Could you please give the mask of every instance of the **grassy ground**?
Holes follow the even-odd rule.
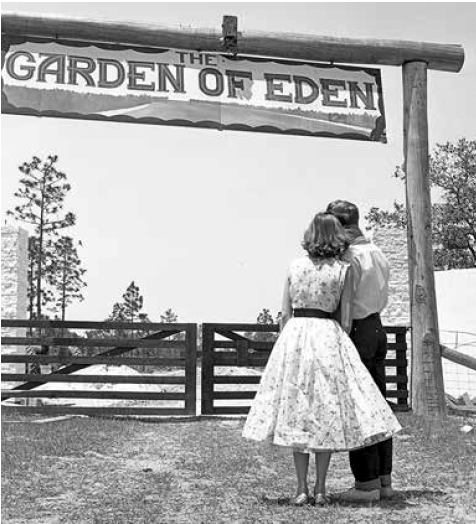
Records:
[[[394,502],[382,502],[374,505],[348,506],[335,504],[326,508],[308,507],[296,508],[263,501],[263,495],[274,497],[294,494],[294,472],[290,451],[250,442],[240,438],[243,420],[205,420],[189,422],[146,423],[137,421],[78,418],[40,424],[34,423],[38,416],[25,417],[4,413],[2,419],[2,522],[6,524],[113,523],[117,524],[180,523],[195,524],[242,523],[306,523],[337,524],[350,523],[447,524],[476,523],[476,433],[461,434],[462,419],[451,419],[442,427],[430,428],[412,414],[398,415],[405,429],[395,440],[395,486],[403,491],[401,497]],[[328,484],[331,493],[349,488],[352,481],[346,454],[337,454],[332,459]]]

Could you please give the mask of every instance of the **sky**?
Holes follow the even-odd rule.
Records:
[[[155,322],[168,307],[174,309],[181,322],[254,322],[261,309],[269,308],[274,316],[280,310],[283,283],[290,260],[303,254],[300,244],[303,232],[315,213],[337,198],[356,202],[363,216],[373,206],[389,209],[394,201],[404,201],[404,186],[391,175],[403,159],[401,68],[381,67],[387,123],[388,144],[337,139],[89,121],[9,115],[1,116],[1,193],[2,225],[6,219],[5,212],[16,204],[13,194],[18,186],[18,166],[35,155],[44,158],[50,153],[59,155],[58,167],[65,171],[72,186],[64,208],[77,214],[77,223],[68,233],[83,244],[79,251],[88,284],[83,302],[72,304],[67,313],[68,320],[104,320],[133,280],[144,296],[144,310]],[[98,2],[18,3],[2,2],[2,11],[52,14],[220,29],[223,14],[237,15],[239,30],[304,33],[340,37],[393,39],[462,44],[465,50],[465,63],[460,74],[428,71],[428,103],[430,151],[438,144],[463,138],[475,139],[476,94],[476,3],[362,3],[356,2],[262,3]]]

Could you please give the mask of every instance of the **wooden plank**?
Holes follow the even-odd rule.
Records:
[[[452,410],[463,413],[476,413],[476,406],[466,405],[459,405],[451,404],[449,407],[450,410]]]
[[[388,390],[387,389],[386,396],[388,398],[407,398],[409,395],[408,391]]]
[[[114,347],[119,345],[123,348],[155,348],[159,349],[164,348],[183,348],[185,345],[185,341],[173,340],[151,340],[140,338],[72,338],[50,337],[2,337],[1,345],[20,346],[64,346],[87,347]]]
[[[212,413],[217,415],[238,414],[246,414],[249,412],[250,408],[249,406],[227,406],[225,407],[214,407]]]
[[[399,341],[397,342],[389,342],[388,345],[388,350],[391,351],[401,351],[405,352],[407,350],[407,346],[406,342]],[[398,334],[397,337],[399,336]]]
[[[395,383],[399,385],[403,385],[406,387],[400,388],[407,390],[406,385],[407,387],[408,380],[407,376],[389,375],[387,376],[386,377],[386,383]]]
[[[222,357],[216,358],[216,354],[213,359],[213,366],[217,366],[236,367],[237,365],[237,357]],[[254,355],[249,355],[247,363],[247,367],[262,367],[266,366],[268,359],[266,358],[259,358]]]
[[[190,324],[184,323],[155,323],[125,322],[113,322],[81,321],[39,320],[32,320],[10,319],[3,318],[1,321],[1,327],[31,328],[72,329],[91,329],[116,330],[137,330],[160,331],[168,331],[174,334],[181,331],[185,331]]]
[[[270,353],[274,345],[274,342],[266,342],[262,341],[248,340],[248,348],[253,349],[259,350],[264,353],[266,352]],[[237,347],[238,341],[224,340],[215,340],[213,344],[213,349],[236,349]]]
[[[155,357],[148,358],[144,357],[99,357],[63,356],[25,355],[16,355],[6,354],[2,356],[2,361],[6,363],[24,363],[55,364],[76,364],[86,366],[102,364],[109,365],[139,365],[162,366],[185,366],[185,358],[177,358]]]
[[[37,382],[41,384],[48,382],[77,383],[113,383],[136,384],[168,384],[185,385],[185,376],[166,376],[152,375],[148,376],[126,375],[81,375],[75,374],[71,375],[43,374],[38,375],[34,374],[2,374],[1,377],[2,382]]]
[[[185,392],[142,392],[120,391],[101,391],[93,390],[89,391],[67,390],[49,390],[33,389],[35,390],[21,391],[1,390],[2,401],[5,398],[50,398],[103,399],[136,400],[185,400]]]
[[[196,325],[190,325],[186,332],[186,350],[185,354],[186,358],[185,367],[185,377],[186,381],[185,392],[185,409],[188,415],[196,415],[196,385],[197,363],[197,329]]]
[[[416,414],[424,416],[442,416],[446,414],[441,357],[439,346],[439,335],[433,265],[433,257],[430,184],[429,177],[429,159],[427,103],[427,64],[423,61],[414,61],[403,64],[404,157],[406,178],[407,215],[408,219],[409,269],[411,288],[412,362],[412,406]]]
[[[433,69],[456,72],[462,69],[464,61],[464,50],[461,45],[396,40],[341,38],[308,34],[299,34],[249,30],[240,32],[238,38],[238,51],[240,55],[251,55],[267,57],[278,57],[296,60],[358,64],[401,66],[410,61],[418,60],[427,63],[429,69]],[[52,40],[66,40],[107,43],[156,48],[178,48],[217,53],[223,53],[222,31],[218,29],[181,27],[167,27],[156,24],[92,19],[53,15],[41,15],[7,12],[2,14],[2,32],[14,36],[29,36],[40,37]]]
[[[15,411],[23,413],[31,413],[52,415],[53,414],[71,414],[108,417],[118,415],[127,415],[136,416],[140,415],[149,416],[182,416],[186,415],[185,408],[168,408],[146,407],[104,407],[100,408],[92,407],[53,406],[27,406],[11,405],[3,404],[1,410]]]
[[[476,358],[470,356],[452,349],[440,344],[441,351],[442,357],[450,361],[461,365],[468,368],[476,371]]]
[[[385,362],[385,366],[388,367],[392,367],[407,366],[409,361],[405,358],[399,357],[395,359],[386,359]]]
[[[210,326],[216,333],[227,337],[227,338],[235,336],[235,339],[241,338],[245,338],[245,337],[233,332],[237,331],[246,332],[278,332],[279,328],[278,324],[255,324],[219,323],[209,324]]]
[[[218,376],[214,377],[214,383],[217,384],[257,384],[261,381],[261,376],[255,375],[234,375],[232,376]]]
[[[212,327],[208,324],[202,324],[202,374],[201,395],[202,395],[201,402],[201,413],[206,415],[209,414],[213,414],[213,384],[214,376],[212,348],[214,337],[214,332]]]
[[[254,391],[214,391],[213,396],[214,400],[231,399],[254,399],[256,392]]]

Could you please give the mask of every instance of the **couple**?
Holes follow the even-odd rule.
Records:
[[[297,477],[297,494],[290,502],[295,505],[313,503],[324,505],[330,501],[326,493],[325,482],[332,452],[349,451],[350,465],[356,485],[337,498],[343,501],[369,502],[394,496],[391,484],[392,460],[392,437],[402,428],[385,400],[385,359],[387,348],[386,334],[382,327],[379,314],[387,303],[389,270],[388,262],[382,252],[365,238],[359,228],[359,212],[355,205],[345,201],[336,201],[329,204],[326,212],[317,214],[305,232],[302,245],[308,255],[295,260],[290,265],[284,289],[281,333],[272,351],[244,427],[243,437],[292,448]],[[307,479],[310,453],[314,453],[316,462],[316,480],[313,493],[309,492]]]

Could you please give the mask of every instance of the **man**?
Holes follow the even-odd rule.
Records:
[[[346,230],[351,242],[344,258],[350,263],[354,281],[354,293],[352,302],[353,320],[351,331],[349,335],[357,349],[363,362],[369,371],[383,395],[386,395],[385,360],[387,349],[387,337],[381,323],[380,314],[387,303],[388,297],[389,265],[387,259],[379,248],[366,239],[359,227],[359,211],[355,205],[346,201],[338,200],[329,204],[327,211],[337,217]],[[391,486],[392,458],[392,438],[382,442],[349,453],[350,466],[355,479],[355,487],[340,495],[340,500],[349,501],[377,501],[381,498],[390,498],[395,494]]]

